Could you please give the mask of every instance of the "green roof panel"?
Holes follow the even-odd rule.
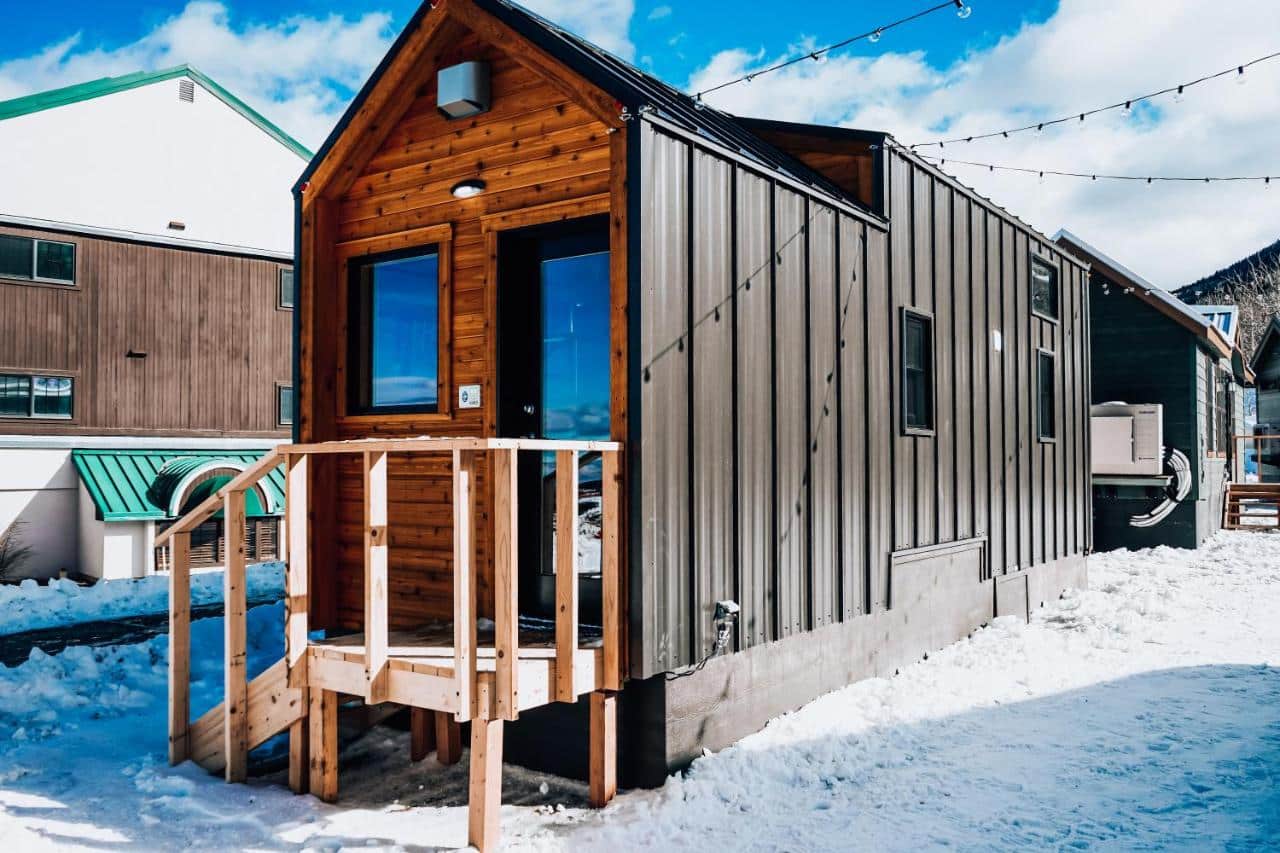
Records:
[[[262,452],[199,450],[77,449],[72,451],[72,461],[87,491],[94,502],[96,518],[103,521],[163,520],[176,518],[168,512],[175,492],[191,476],[228,467],[247,467],[262,457]],[[251,517],[280,516],[284,510],[285,481],[282,469],[276,468],[259,482],[274,510],[270,511],[253,491],[246,499],[246,514]],[[201,501],[231,480],[229,476],[216,475],[186,490],[189,494],[182,512],[188,511],[197,492]]]

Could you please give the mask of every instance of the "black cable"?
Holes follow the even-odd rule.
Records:
[[[989,171],[1004,171],[1031,174],[1078,178],[1088,178],[1092,180],[1111,180],[1152,183],[1157,182],[1206,183],[1259,181],[1269,184],[1273,179],[1280,180],[1280,174],[1272,176],[1208,176],[1202,177],[1182,176],[1133,175],[1081,172],[1002,165],[918,154],[917,156],[943,166],[949,163],[985,168]]]

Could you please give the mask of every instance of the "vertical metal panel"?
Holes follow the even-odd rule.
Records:
[[[849,217],[841,215],[838,225],[839,250],[837,288],[845,302],[841,309],[838,345],[839,362],[840,483],[841,613],[845,619],[864,612],[866,607],[867,529],[868,523],[867,438],[868,391],[866,289],[868,285],[864,267],[864,226]],[[883,420],[882,410],[876,405],[877,417]],[[875,286],[884,286],[882,279]]]
[[[1001,237],[1001,268],[1000,277],[1003,305],[1001,325],[1004,337],[1002,391],[1004,426],[1003,492],[1004,496],[1004,570],[1016,569],[1018,562],[1020,498],[1018,463],[1021,454],[1019,425],[1018,370],[1019,354],[1022,341],[1018,334],[1014,249],[1014,230],[1008,223],[1001,221],[999,226]]]
[[[967,200],[969,237],[972,247],[969,291],[971,312],[970,343],[972,358],[971,382],[973,406],[973,535],[980,536],[990,533],[990,501],[989,469],[993,440],[990,416],[990,385],[988,368],[991,346],[988,316],[989,289],[987,285],[987,216],[975,202]]]
[[[1015,318],[1017,329],[1017,383],[1015,388],[1019,441],[1016,462],[1018,474],[1018,567],[1023,568],[1032,565],[1032,519],[1035,509],[1031,474],[1033,454],[1036,444],[1033,421],[1034,387],[1031,377],[1035,346],[1031,338],[1031,325],[1032,317],[1029,307],[1029,248],[1026,236],[1020,229],[1014,229],[1015,277],[1013,281]]]
[[[921,169],[915,169],[913,179],[912,225],[913,229],[913,307],[932,314],[935,308],[933,269],[933,188],[934,180],[929,173]],[[938,504],[936,486],[938,443],[936,438],[919,437],[909,440],[916,460],[912,506],[915,511],[914,543],[917,547],[935,543],[937,539],[936,513]],[[936,430],[939,415],[938,372],[940,343],[946,343],[935,318],[934,329],[934,421]]]
[[[892,446],[890,466],[893,488],[891,507],[893,522],[892,551],[915,546],[915,439],[903,435],[901,403],[901,344],[898,325],[901,306],[914,304],[913,281],[914,256],[913,249],[913,167],[895,152],[890,154],[890,273],[891,287],[885,323],[888,327],[890,371]]]
[[[953,246],[951,228],[951,190],[944,182],[936,181],[933,187],[931,231],[933,255],[932,271],[935,323],[935,407],[936,438],[931,442],[935,467],[932,485],[935,503],[935,525],[930,542],[946,542],[955,540],[955,479],[956,435],[954,427],[955,411],[955,374],[956,352],[959,347],[953,324],[953,302],[951,286]]]
[[[968,198],[959,193],[951,193],[952,227],[950,236],[952,248],[951,290],[953,313],[952,339],[955,353],[954,367],[955,447],[955,538],[962,539],[973,536],[973,522],[975,495],[975,480],[973,464],[974,446],[976,439],[974,412],[978,407],[973,391],[972,370],[974,347],[971,332],[971,283],[969,278],[972,249],[968,219],[971,205]]]
[[[689,611],[688,562],[689,482],[687,341],[678,343],[686,333],[689,291],[687,278],[688,224],[687,218],[688,150],[685,143],[646,129],[643,147],[642,193],[645,198],[642,245],[641,362],[645,365],[641,391],[641,451],[643,564],[641,574],[643,605],[642,672],[668,670],[691,659],[687,621]]]
[[[889,270],[890,262],[889,234],[866,228],[864,259],[866,266],[865,284],[866,320],[863,350],[866,366],[866,419],[867,509],[868,606],[872,613],[883,611],[888,603],[888,573],[889,555],[895,544],[894,515],[897,497],[894,486],[894,421],[897,408],[893,391],[894,383],[895,347],[884,344],[896,337]]]
[[[733,417],[726,416],[733,411],[733,323],[732,306],[733,274],[731,181],[734,168],[725,161],[702,152],[695,152],[693,179],[693,281],[692,285],[693,331],[693,517],[695,602],[693,614],[694,650],[698,658],[710,652],[716,636],[712,619],[716,600],[737,597],[733,584],[735,562],[733,483],[734,468]]]
[[[771,306],[771,190],[768,181],[739,169],[736,184],[736,223],[737,293],[735,298],[736,356],[736,384],[738,559],[742,588],[739,603],[742,609],[737,637],[742,645],[756,645],[773,639],[773,613],[775,609],[772,482],[773,460],[772,414],[773,404]]]
[[[986,221],[987,269],[987,292],[989,375],[988,385],[990,442],[989,463],[991,564],[998,573],[1008,565],[1007,531],[1006,462],[1008,406],[1005,386],[1006,364],[1009,351],[1002,272],[1004,268],[1002,222],[993,214],[988,212],[984,214]],[[997,334],[1001,347],[996,348]]]
[[[846,283],[838,283],[836,250],[838,217],[832,208],[810,204],[809,235],[809,329],[810,445],[808,449],[810,489],[810,559],[812,582],[812,625],[817,628],[840,620],[840,558],[837,533],[840,493],[838,444],[837,325],[848,301],[849,288]]]
[[[807,509],[807,472],[809,439],[806,429],[806,278],[806,200],[795,192],[775,186],[774,271],[775,290],[774,299],[775,469],[779,630],[782,637],[804,630],[808,623],[807,604],[810,599],[806,541],[808,528]]]

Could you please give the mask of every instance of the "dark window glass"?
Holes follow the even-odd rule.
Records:
[[[68,418],[72,417],[73,381],[70,377],[47,377],[37,376],[32,378],[33,392],[33,416],[40,418]]]
[[[1052,354],[1044,352],[1038,352],[1038,420],[1039,438],[1044,439],[1056,439],[1055,359]]]
[[[285,269],[281,268],[279,272],[279,285],[278,306],[285,308],[290,308],[294,307],[294,271],[291,269]]]
[[[278,386],[278,423],[282,425],[292,425],[294,404],[293,397],[293,390],[291,386]]]
[[[19,417],[29,417],[31,408],[31,378],[26,376],[10,375],[0,375],[0,416]]]
[[[1033,256],[1031,264],[1032,292],[1032,312],[1056,321],[1059,317],[1058,288],[1058,272],[1056,268],[1040,258]]]
[[[36,246],[36,278],[64,282],[75,282],[75,245],[70,243],[53,242],[38,240]]]
[[[923,315],[905,312],[903,323],[903,424],[909,430],[933,430],[933,382],[932,321]]]
[[[542,265],[542,302],[543,376],[542,434],[547,438],[608,440],[610,432],[609,252],[602,252],[544,261]]]
[[[6,235],[0,235],[0,276],[29,279],[33,277],[33,240],[29,238]]]
[[[434,253],[366,263],[353,269],[353,361],[356,367],[351,401],[357,411],[392,410],[429,412],[438,410],[439,312],[438,256]]]

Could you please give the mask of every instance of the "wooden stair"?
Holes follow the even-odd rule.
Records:
[[[247,684],[248,749],[252,749],[286,729],[304,714],[302,689],[288,687],[288,669],[286,660],[282,659]],[[222,773],[226,765],[226,749],[224,727],[224,705],[220,703],[190,725],[189,733],[189,752],[191,760],[213,773]]]
[[[1280,529],[1280,483],[1229,483],[1224,501],[1224,528],[1236,530],[1269,530]]]

